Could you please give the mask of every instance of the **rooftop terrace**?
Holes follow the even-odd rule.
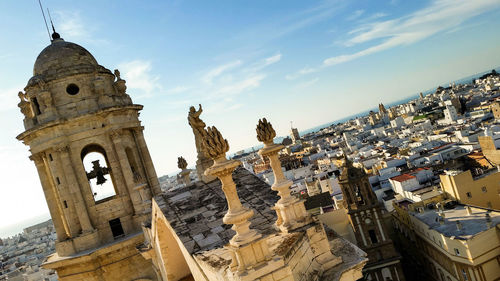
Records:
[[[438,219],[439,209],[425,209],[423,213],[413,212],[412,215],[433,229],[448,237],[453,237],[464,240],[470,239],[475,235],[494,227],[500,223],[500,212],[474,207],[470,207],[472,212],[469,216],[465,205],[458,205],[452,209],[444,209],[445,219],[444,223],[442,226]],[[489,213],[492,222],[489,228],[486,222],[486,214]],[[458,230],[457,225],[458,220],[462,226],[461,230]]]

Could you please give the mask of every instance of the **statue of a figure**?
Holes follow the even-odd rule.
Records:
[[[121,76],[119,75],[121,75],[119,70],[117,69],[114,70],[114,75],[116,76],[117,80],[121,80]]]
[[[200,103],[198,111],[196,111],[195,107],[191,106],[189,111],[188,118],[189,125],[192,127],[194,135],[195,135],[195,141],[198,154],[199,153],[201,153],[203,149],[202,144],[202,136],[204,132],[204,129],[206,125],[199,117],[200,116],[202,112],[202,107]]]
[[[212,166],[213,162],[206,153],[205,147],[203,145],[203,138],[205,135],[205,128],[206,124],[199,118],[202,112],[202,107],[200,103],[198,111],[192,105],[189,110],[188,119],[189,124],[192,128],[195,137],[195,141],[197,152],[196,170],[198,175],[199,179],[206,183],[216,179],[216,177],[212,175],[205,175],[204,173],[206,169]]]
[[[24,114],[26,118],[33,118],[34,116],[30,103],[30,102],[27,101],[27,97],[26,94],[20,91],[18,94],[18,96],[20,99],[18,106],[23,114]]]

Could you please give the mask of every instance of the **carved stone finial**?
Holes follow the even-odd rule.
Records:
[[[257,139],[261,142],[268,144],[272,143],[274,138],[276,135],[276,133],[271,124],[264,118],[262,119],[260,119],[257,125],[256,129],[257,135]]]
[[[223,138],[221,134],[215,126],[210,127],[206,127],[208,128],[204,130],[203,139],[203,146],[205,149],[205,153],[211,158],[215,161],[225,157],[225,153],[229,150],[229,145],[226,139]]]
[[[187,161],[181,156],[182,157],[178,157],[178,168],[182,170],[185,170],[187,166]]]

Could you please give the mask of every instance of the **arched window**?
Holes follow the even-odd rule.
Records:
[[[95,202],[98,203],[111,199],[117,194],[113,182],[111,170],[109,167],[109,163],[105,151],[101,146],[95,145],[89,145],[84,148],[81,153],[81,157],[89,184],[90,185]]]

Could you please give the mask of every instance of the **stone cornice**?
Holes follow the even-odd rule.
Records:
[[[30,136],[34,133],[48,128],[53,127],[60,125],[69,121],[76,121],[87,118],[91,116],[100,115],[118,111],[130,109],[138,111],[142,110],[144,106],[137,104],[131,105],[115,106],[111,107],[97,110],[97,111],[87,113],[83,115],[78,116],[69,118],[61,118],[39,125],[24,132],[20,134],[16,137],[18,140],[22,141]]]

